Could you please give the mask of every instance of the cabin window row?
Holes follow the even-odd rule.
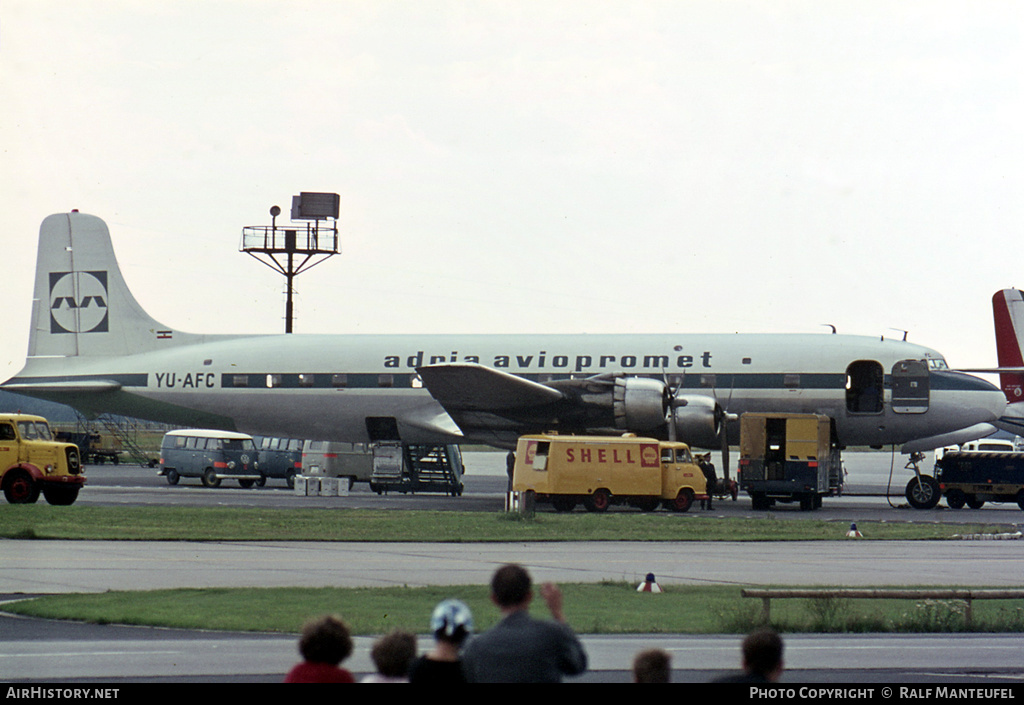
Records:
[[[285,388],[422,388],[422,380],[418,374],[369,373],[362,374],[328,373],[310,374],[256,373],[252,374],[224,374],[223,386],[237,388],[265,388],[270,389]],[[580,377],[582,375],[524,375],[541,383]]]

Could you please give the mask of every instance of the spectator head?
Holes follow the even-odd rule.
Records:
[[[309,662],[322,663],[337,665],[352,653],[353,644],[348,626],[338,616],[328,615],[307,622],[303,627],[299,642],[299,650],[304,659]]]
[[[667,652],[661,649],[648,649],[638,653],[634,659],[633,666],[633,677],[635,683],[670,683],[671,669],[671,657]]]
[[[438,641],[443,641],[459,646],[473,631],[473,622],[472,615],[468,607],[461,601],[454,599],[447,599],[438,604],[431,615],[430,626],[432,632]]]
[[[748,635],[744,640],[742,646],[743,661],[744,669],[748,672],[760,675],[771,681],[777,680],[783,669],[783,642],[779,635],[771,629],[760,629]]]
[[[529,574],[522,566],[515,564],[508,564],[499,568],[494,574],[491,581],[491,595],[494,602],[502,609],[522,606],[528,604],[532,596],[532,582]]]
[[[391,678],[401,678],[408,674],[409,667],[416,655],[417,648],[415,635],[401,630],[395,630],[375,641],[370,654],[379,675]]]

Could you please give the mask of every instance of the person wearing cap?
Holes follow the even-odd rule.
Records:
[[[414,683],[459,683],[466,682],[462,669],[460,653],[463,644],[473,631],[473,622],[470,610],[463,602],[455,599],[447,599],[438,604],[431,615],[430,628],[435,638],[435,646],[430,652],[415,659],[409,670],[409,682]]]

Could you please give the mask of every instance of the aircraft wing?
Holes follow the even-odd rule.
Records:
[[[995,367],[993,368],[957,368],[951,371],[969,373],[986,373],[990,374],[1005,373],[1024,373],[1024,367]]]
[[[118,391],[122,388],[122,384],[116,380],[94,379],[81,380],[33,381],[24,382],[10,381],[2,385],[3,390],[19,393],[92,393]]]
[[[668,389],[663,382],[652,379],[611,374],[541,383],[478,364],[447,363],[416,368],[424,386],[458,426],[468,440],[514,448],[517,436],[541,432],[617,434],[629,432],[663,436],[667,433],[667,418],[670,402]],[[675,422],[687,430],[680,438],[698,446],[717,445],[718,407],[711,399],[680,396],[673,401]]]
[[[907,454],[917,452],[922,452],[946,446],[957,445],[989,436],[995,433],[998,429],[990,423],[979,423],[967,428],[944,434],[915,440],[904,444],[901,448],[901,453]]]
[[[554,388],[488,367],[467,363],[426,366],[417,368],[424,385],[435,399],[449,412],[482,411],[497,412],[546,406],[560,402],[566,397]]]
[[[426,366],[417,369],[425,387],[456,424],[467,440],[513,449],[520,434],[541,431],[558,425],[558,421],[568,409],[566,404],[567,396],[557,389],[491,368],[475,364],[463,363]]]

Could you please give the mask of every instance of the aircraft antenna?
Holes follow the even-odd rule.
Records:
[[[285,333],[293,333],[293,283],[295,277],[340,252],[337,223],[340,207],[340,196],[335,193],[303,192],[292,198],[291,224],[278,227],[276,219],[282,210],[276,204],[270,208],[273,223],[269,226],[247,226],[243,227],[240,251],[247,253],[286,277],[286,290]]]

